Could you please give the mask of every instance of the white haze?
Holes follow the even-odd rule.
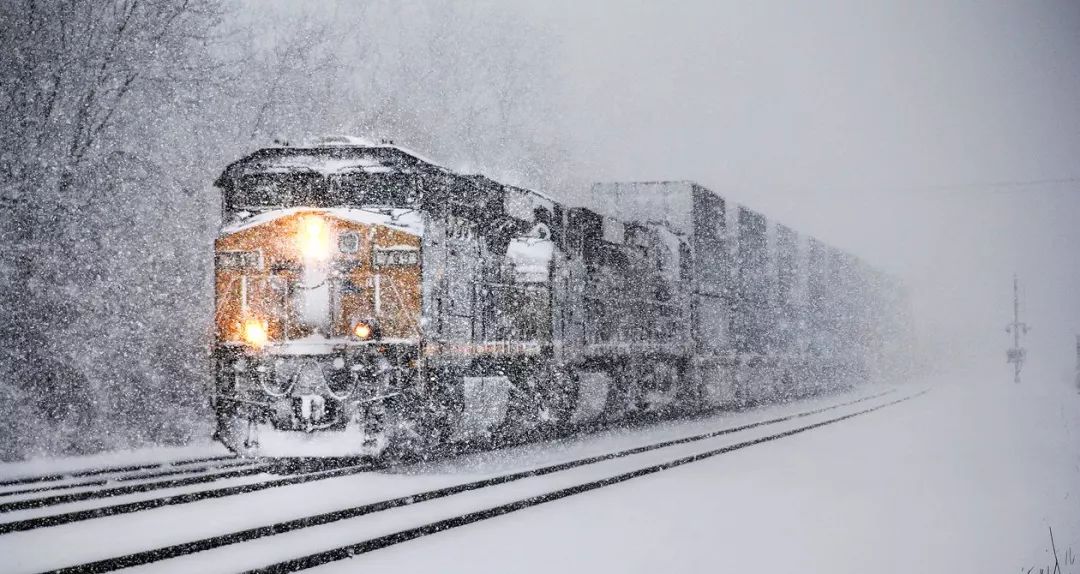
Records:
[[[1003,327],[1011,320],[1012,273],[1020,274],[1023,318],[1033,327],[1028,342],[1031,371],[1070,381],[1076,365],[1074,335],[1080,334],[1080,183],[1080,5],[1073,2],[1001,2],[925,1],[884,3],[832,0],[825,2],[554,2],[534,13],[563,35],[559,66],[566,84],[566,140],[571,155],[581,162],[579,177],[602,179],[693,179],[904,277],[911,291],[922,345],[930,358],[946,364],[980,359],[1001,363],[1003,381],[1010,375],[1003,354],[1011,342]]]
[[[562,0],[553,2],[474,2],[463,20],[440,22],[440,9],[408,3],[387,32],[439,29],[451,46],[475,45],[477,32],[496,44],[480,42],[466,58],[494,49],[525,51],[514,72],[528,88],[513,93],[540,113],[516,124],[499,126],[517,154],[475,145],[475,126],[461,109],[441,106],[436,94],[421,90],[417,99],[443,113],[467,144],[456,149],[441,142],[432,152],[455,167],[541,188],[572,201],[591,180],[691,179],[855,254],[903,278],[910,289],[924,359],[943,366],[990,360],[1002,363],[1002,380],[1009,376],[1003,353],[1012,341],[1003,329],[1012,318],[1012,273],[1020,274],[1023,319],[1033,327],[1027,342],[1032,372],[1069,381],[1075,371],[1075,335],[1080,333],[1080,178],[1076,160],[1080,145],[1080,5],[1071,2],[993,3],[920,1],[886,4],[836,0],[821,3],[684,1],[679,3]],[[307,13],[350,37],[341,15],[366,13],[344,2],[308,12],[297,2],[277,2],[277,9]],[[343,122],[340,129],[364,129],[354,122]],[[508,143],[487,134],[482,143]],[[376,126],[384,136],[397,125]]]

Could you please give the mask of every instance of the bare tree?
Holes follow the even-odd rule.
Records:
[[[0,174],[21,175],[25,170],[43,166],[62,182],[103,147],[100,142],[118,123],[133,92],[154,89],[164,79],[176,81],[196,54],[198,41],[204,38],[220,13],[211,0],[122,0],[101,2],[92,0],[17,1],[2,4],[0,17],[7,25],[0,68],[4,80],[0,100],[0,113],[17,121],[4,124],[4,140],[20,145],[0,160]]]
[[[110,242],[105,231],[123,221],[119,214],[91,210],[92,206],[123,204],[123,185],[115,178],[101,178],[101,168],[117,158],[112,153],[142,118],[160,111],[146,108],[144,102],[174,96],[181,80],[194,81],[206,70],[201,69],[202,41],[212,29],[220,12],[212,0],[100,0],[17,0],[0,4],[0,19],[6,26],[0,41],[0,114],[11,120],[0,123],[0,137],[6,142],[0,155],[0,237],[5,247],[0,254],[0,307],[11,310],[0,330],[0,388],[6,412],[0,415],[7,428],[0,429],[0,457],[26,451],[28,444],[51,450],[95,448],[86,427],[107,407],[95,394],[98,390],[81,363],[78,349],[65,343],[86,333],[74,328],[91,308],[107,307],[108,302],[90,297],[92,283],[106,281],[99,257]],[[75,257],[88,251],[93,255],[77,264]],[[153,226],[153,219],[137,223]]]

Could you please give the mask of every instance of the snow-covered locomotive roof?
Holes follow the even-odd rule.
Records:
[[[229,165],[215,183],[223,191],[223,218],[226,222],[226,232],[241,222],[246,225],[249,215],[294,208],[359,208],[371,205],[424,210],[436,206],[444,209],[448,206],[461,216],[478,220],[490,219],[496,213],[519,220],[525,225],[550,220],[556,201],[536,191],[507,185],[478,174],[463,174],[452,171],[413,151],[389,142],[378,143],[355,137],[337,136],[306,143],[302,146],[286,146],[261,149]]]
[[[357,173],[380,174],[412,174],[427,170],[448,171],[441,166],[411,151],[396,145],[386,144],[366,145],[336,143],[307,147],[277,147],[261,149],[228,166],[217,183],[220,187],[226,180],[257,174],[315,173],[325,176]]]

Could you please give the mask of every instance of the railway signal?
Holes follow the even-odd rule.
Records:
[[[1026,349],[1020,346],[1020,336],[1028,332],[1028,325],[1019,320],[1019,303],[1018,280],[1014,273],[1014,315],[1013,322],[1006,326],[1006,332],[1013,334],[1013,347],[1007,351],[1007,362],[1014,365],[1014,382],[1019,384],[1021,368],[1026,357]]]

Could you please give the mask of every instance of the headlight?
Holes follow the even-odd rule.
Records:
[[[245,342],[256,348],[260,348],[266,344],[268,340],[267,323],[254,319],[249,319],[244,322],[242,330],[242,336]]]
[[[325,220],[317,215],[310,215],[300,220],[297,239],[298,247],[303,257],[308,260],[319,260],[326,259],[330,253],[330,234]]]
[[[353,334],[359,339],[366,340],[372,337],[373,331],[372,327],[368,324],[364,322],[357,322],[353,329]]]

